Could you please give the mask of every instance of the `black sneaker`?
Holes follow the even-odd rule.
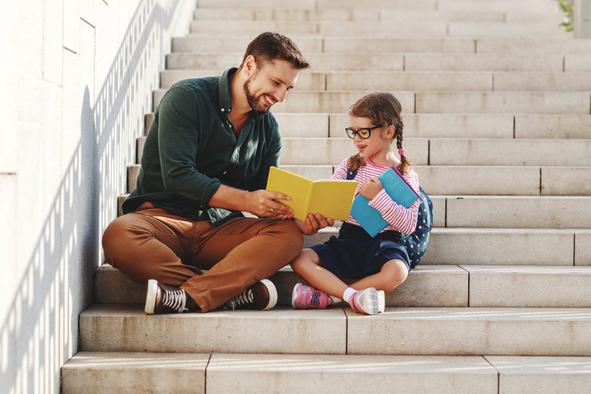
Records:
[[[151,279],[148,282],[147,294],[144,312],[148,314],[177,313],[187,312],[190,310],[187,306],[187,296],[184,290],[180,289],[168,289],[160,285],[157,280]]]
[[[240,294],[229,301],[224,305],[231,310],[238,309],[265,310],[272,309],[277,303],[278,296],[277,295],[277,290],[274,284],[269,279],[264,279],[249,287]]]

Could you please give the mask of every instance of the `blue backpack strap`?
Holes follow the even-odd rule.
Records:
[[[354,180],[354,179],[357,174],[357,170],[354,170],[348,169],[347,176],[346,180]]]

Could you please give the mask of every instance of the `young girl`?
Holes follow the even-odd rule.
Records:
[[[385,307],[385,292],[390,292],[405,281],[411,268],[406,248],[399,243],[402,233],[410,234],[415,230],[420,200],[412,204],[408,209],[394,202],[384,190],[378,177],[390,167],[396,166],[410,186],[418,193],[419,189],[418,175],[412,170],[402,148],[403,132],[400,102],[390,93],[373,93],[359,99],[351,108],[349,114],[350,127],[345,128],[348,135],[353,141],[358,152],[342,162],[334,172],[332,179],[355,179],[359,184],[356,194],[361,194],[369,200],[369,205],[378,210],[388,223],[386,228],[372,239],[351,216],[341,227],[338,238],[333,236],[326,242],[304,250],[291,264],[295,272],[302,276],[311,286],[298,283],[293,289],[292,306],[299,309],[324,308],[341,299],[348,303],[354,311],[371,315],[383,312]],[[390,149],[395,140],[399,159]],[[345,281],[354,282],[348,286]]]

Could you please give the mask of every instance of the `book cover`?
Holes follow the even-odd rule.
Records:
[[[397,168],[388,168],[379,178],[383,187],[392,200],[406,208],[408,208],[416,201],[421,198],[402,177],[402,175]],[[369,205],[369,201],[363,196],[359,194],[354,199],[351,210],[351,215],[365,230],[372,238],[388,225],[387,221],[382,217],[379,211]]]
[[[354,195],[357,185],[357,181],[333,180],[311,180],[304,177],[276,167],[271,167],[270,170],[266,190],[271,191],[280,192],[291,196],[292,200],[280,200],[281,203],[290,207],[294,210],[294,217],[304,222],[309,213],[318,213],[328,218],[332,218],[336,220],[345,220],[349,217]]]

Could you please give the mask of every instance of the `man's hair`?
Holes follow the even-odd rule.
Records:
[[[303,56],[293,41],[287,37],[278,33],[268,32],[260,34],[252,41],[249,44],[244,55],[240,69],[244,64],[246,58],[250,55],[254,56],[255,61],[259,67],[266,63],[276,60],[283,60],[292,64],[294,68],[299,70],[308,68],[310,66],[308,62]]]

